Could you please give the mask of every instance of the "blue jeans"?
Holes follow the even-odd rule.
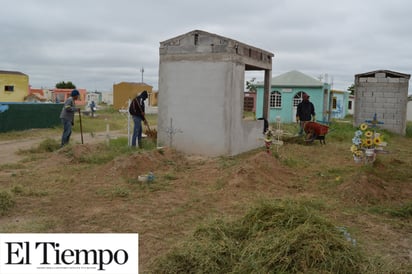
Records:
[[[63,146],[69,143],[70,138],[72,131],[72,122],[66,119],[60,119],[62,120],[63,128],[62,140],[61,141],[61,146]]]
[[[142,123],[142,117],[133,115],[134,126],[132,140],[132,146],[136,146],[136,139],[138,140],[138,144],[141,144],[142,134],[142,126],[141,121]]]

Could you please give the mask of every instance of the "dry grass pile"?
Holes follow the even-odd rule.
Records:
[[[242,218],[232,222],[216,221],[209,225],[198,228],[191,239],[186,242],[155,262],[155,273],[366,273],[365,258],[358,248],[345,238],[341,231],[333,224],[319,215],[312,205],[306,202],[296,202],[289,200],[270,202],[263,202],[251,210]]]

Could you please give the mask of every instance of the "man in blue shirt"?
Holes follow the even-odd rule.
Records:
[[[70,138],[72,131],[72,127],[74,124],[74,113],[80,111],[80,108],[76,108],[75,104],[75,100],[79,99],[80,94],[78,90],[74,89],[71,93],[71,97],[67,98],[62,109],[60,116],[63,126],[63,132],[61,142],[61,147],[69,143]]]

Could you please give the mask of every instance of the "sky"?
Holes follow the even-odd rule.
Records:
[[[0,70],[18,71],[28,75],[30,85],[34,88],[53,88],[58,82],[71,81],[78,88],[85,88],[89,91],[113,91],[113,84],[121,82],[144,82],[158,89],[159,47],[161,42],[194,30],[201,30],[223,36],[273,53],[272,77],[294,70],[332,84],[332,89],[345,90],[355,81],[353,75],[383,69],[412,75],[412,0],[339,0],[222,0],[218,1],[178,0],[25,0],[12,1],[0,0],[2,15],[0,19]],[[256,77],[257,81],[263,80],[263,72],[245,74],[246,81]]]

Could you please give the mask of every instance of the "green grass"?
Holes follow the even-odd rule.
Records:
[[[407,219],[412,217],[412,201],[407,203],[400,206],[375,206],[370,208],[369,211],[370,212],[377,214],[381,214],[388,215],[392,217],[403,218]]]
[[[54,139],[48,138],[47,138],[41,142],[40,143],[37,147],[29,148],[31,149],[20,150],[19,149],[18,154],[28,154],[37,153],[52,152],[58,150],[61,146],[60,142]]]
[[[121,131],[127,132],[127,128],[128,118],[127,113],[122,113],[115,110],[111,107],[106,108],[98,111],[96,116],[94,117],[82,115],[81,117],[82,123],[82,128],[84,133],[104,132],[108,127],[110,131],[120,130]],[[147,114],[146,117],[150,126],[154,126],[157,125],[157,114]],[[76,115],[73,129],[78,132],[80,131],[80,122],[79,115]],[[131,118],[130,123],[133,127],[133,121]]]
[[[216,215],[206,214],[194,215],[193,211],[205,208],[227,214],[228,218],[206,223],[190,223],[186,231],[169,229],[170,234],[169,243],[176,244],[176,248],[156,260],[151,273],[199,272],[218,273],[400,273],[394,265],[388,265],[397,256],[378,258],[375,254],[388,254],[385,246],[389,240],[370,228],[384,224],[386,228],[399,227],[399,235],[407,234],[412,213],[411,199],[400,198],[395,201],[365,200],[364,205],[354,204],[343,200],[337,188],[360,177],[383,180],[385,187],[398,184],[412,182],[412,168],[410,158],[410,139],[412,135],[412,123],[408,122],[406,137],[385,132],[389,153],[379,155],[374,165],[364,166],[351,166],[349,149],[355,129],[350,122],[332,121],[325,146],[320,146],[318,142],[308,145],[300,139],[285,142],[273,155],[282,169],[293,170],[288,178],[286,195],[313,195],[314,201],[294,201],[286,200],[266,201],[258,205],[245,203],[240,194],[244,190],[239,187],[238,202],[244,208],[251,208],[246,214],[234,209],[227,211],[215,208],[205,194],[201,199],[193,197],[175,209],[174,224],[179,225],[177,212],[192,220],[202,220]],[[170,157],[166,149],[157,152],[166,156],[159,161],[169,170],[158,174],[154,183],[141,183],[135,178],[124,178],[120,183],[92,190],[101,198],[116,200],[131,208],[136,206],[135,197],[146,199],[152,193],[160,190],[163,198],[178,185],[185,184],[186,176],[196,165]],[[69,145],[58,152],[74,160],[67,164],[75,174],[81,174],[86,170],[94,171],[117,157],[142,151],[127,146],[127,138],[119,138],[91,147],[91,152],[84,155],[81,145]],[[0,192],[0,213],[9,215],[16,201],[22,202],[52,199],[57,191],[44,186],[40,187],[22,175],[33,163],[20,163],[0,165],[0,171],[12,172],[10,189]],[[87,132],[105,131],[108,123],[111,130],[126,130],[127,117],[111,109],[97,111],[98,117],[82,117],[83,129]],[[3,225],[3,231],[21,231],[52,232],[59,223],[52,218],[42,218],[25,223]],[[216,165],[222,173],[227,174],[242,167],[244,155],[216,158]],[[45,139],[39,146],[23,152],[30,158],[40,160],[49,156],[55,149],[53,140]],[[0,134],[0,138],[25,138],[29,136],[61,135],[61,128]],[[50,182],[66,192],[76,180],[75,176],[66,176],[57,172],[50,176]],[[210,196],[226,191],[230,186],[226,176],[219,175],[207,189]],[[357,247],[345,241],[344,234],[336,227],[342,227],[343,223],[354,239],[359,239]],[[276,166],[268,166],[266,171],[262,163],[258,170],[274,177],[278,176]],[[292,135],[297,133],[298,124],[283,124],[282,129]],[[156,149],[156,144],[146,138],[143,144],[145,152]],[[190,179],[189,188],[205,185],[201,178]],[[158,241],[160,254],[171,247]],[[157,115],[148,115],[150,125],[156,124]],[[368,233],[379,239],[379,244],[368,238]],[[156,231],[154,227],[146,226],[153,230],[154,237],[162,238]],[[283,193],[273,192],[273,197],[282,197]],[[105,227],[108,221],[102,221],[99,227]],[[126,229],[133,230],[137,223]],[[259,188],[258,177],[255,185]],[[55,212],[47,212],[52,217]],[[193,235],[186,237],[194,229]],[[78,132],[78,119],[75,123]],[[363,190],[359,184],[359,193]],[[369,195],[366,189],[364,195]]]
[[[110,131],[120,131],[127,132],[127,124],[128,122],[127,113],[121,113],[115,110],[110,106],[102,109],[96,112],[96,117],[81,115],[82,129],[84,134],[93,134],[97,132],[105,132],[108,126]],[[0,133],[0,141],[22,139],[26,138],[29,136],[33,138],[39,137],[60,135],[62,131],[62,125],[58,125],[53,128],[37,129],[33,129],[18,131],[12,131],[4,133]],[[157,114],[147,114],[146,117],[151,128],[155,128],[157,124]],[[75,115],[73,130],[75,132],[80,132],[80,118],[78,114]],[[133,127],[133,122],[131,119],[130,123]]]
[[[0,215],[4,215],[5,214],[15,205],[15,201],[13,195],[6,191],[0,191]]]
[[[19,131],[12,131],[0,133],[0,140],[3,141],[22,139],[27,139],[28,137],[32,138],[48,136],[56,135],[61,134],[61,130],[60,126],[57,126],[53,128],[37,129],[31,129]]]

